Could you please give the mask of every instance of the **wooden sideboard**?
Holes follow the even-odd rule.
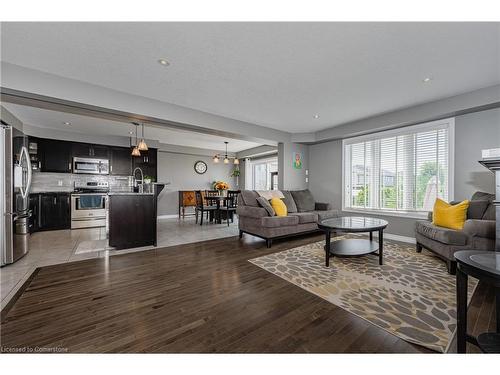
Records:
[[[188,207],[195,207],[196,205],[195,191],[179,191],[179,203],[178,210],[179,218],[184,218],[186,215],[185,208]],[[189,213],[188,215],[194,215],[194,211],[193,213]]]

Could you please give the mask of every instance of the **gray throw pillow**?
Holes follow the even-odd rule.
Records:
[[[314,211],[315,209],[315,201],[312,195],[309,190],[301,190],[297,191],[291,191],[291,194],[294,200],[298,210],[298,212],[303,212]]]
[[[469,202],[469,206],[467,212],[467,219],[482,219],[484,214],[490,203],[488,200],[472,200],[470,201]]]
[[[267,200],[263,197],[258,197],[257,200],[258,204],[262,207],[268,212],[269,216],[275,216],[275,212],[273,208]]]
[[[298,212],[297,207],[293,198],[290,192],[291,191],[282,191],[282,192],[284,196],[283,200],[287,208],[287,212],[290,213],[296,213]]]
[[[495,208],[494,204],[490,203],[485,212],[482,218],[484,220],[494,220],[496,219]]]

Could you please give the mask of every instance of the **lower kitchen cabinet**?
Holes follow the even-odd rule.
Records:
[[[154,195],[131,194],[109,195],[109,245],[118,249],[131,248],[152,245],[156,245],[156,207]]]
[[[39,194],[30,194],[30,208],[32,211],[32,219],[30,222],[30,231],[34,232],[36,231],[49,230],[70,229],[71,224],[70,203],[70,193],[39,193]]]

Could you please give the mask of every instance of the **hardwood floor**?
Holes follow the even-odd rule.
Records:
[[[248,259],[294,247],[322,239],[318,234],[285,241],[277,241],[271,249],[266,249],[264,241],[245,236],[241,241],[234,237],[127,254],[44,267],[40,269],[17,301],[6,315],[1,325],[1,341],[3,350],[14,347],[31,347],[58,348],[72,352],[158,352],[162,353],[233,352],[307,352],[326,353],[349,352],[387,353],[430,352],[426,349],[408,343],[325,301],[249,263]],[[469,313],[471,332],[476,333],[495,328],[493,291],[481,285],[474,296]]]

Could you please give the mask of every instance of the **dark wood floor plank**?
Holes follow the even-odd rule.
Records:
[[[241,241],[236,238],[227,238],[115,256],[105,259],[93,259],[41,268],[6,315],[1,327],[1,339],[4,346],[36,346],[68,348],[70,352],[149,352],[172,353],[225,352],[237,353],[260,352],[287,353],[327,353],[346,352],[381,353],[400,352],[404,353],[425,352],[430,350],[410,344],[348,312],[250,263],[249,259],[295,247],[322,239],[320,235],[310,235],[277,242],[268,250],[263,241],[246,236]],[[490,328],[494,309],[491,289],[480,285],[471,303],[469,325],[474,332]]]

